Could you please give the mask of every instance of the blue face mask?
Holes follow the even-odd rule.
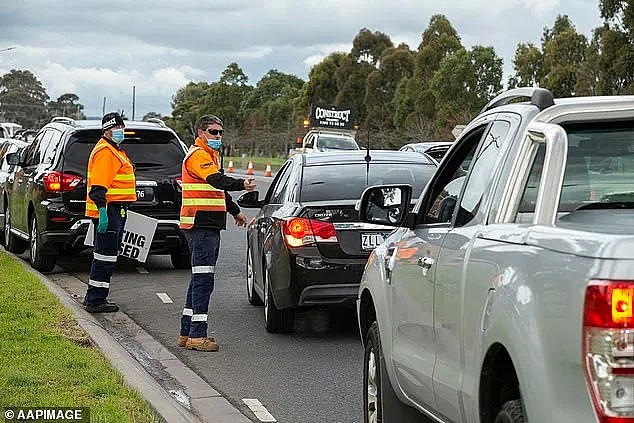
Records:
[[[215,150],[219,150],[221,148],[222,144],[222,140],[220,139],[207,139],[207,145],[211,148]]]
[[[124,130],[122,129],[113,129],[111,135],[112,139],[115,143],[120,144],[124,139]]]

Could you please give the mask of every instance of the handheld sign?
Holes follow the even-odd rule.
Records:
[[[119,256],[123,256],[144,263],[147,259],[156,228],[158,224],[158,220],[128,210],[121,243],[119,247]],[[94,225],[91,219],[84,243],[86,246],[94,246]]]

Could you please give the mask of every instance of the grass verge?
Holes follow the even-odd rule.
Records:
[[[125,386],[122,377],[110,365],[97,349],[90,344],[84,332],[77,324],[71,315],[47,289],[36,276],[30,273],[6,253],[0,251],[0,353],[0,407],[89,407],[91,422],[158,422],[162,421],[139,394]]]
[[[253,163],[254,169],[256,170],[265,171],[267,164],[271,164],[272,171],[276,171],[285,163],[287,159],[281,158],[259,157],[246,157],[244,160],[240,157],[224,157],[224,164],[225,170],[228,166],[230,160],[233,161],[234,167],[237,169],[247,169],[249,160]]]

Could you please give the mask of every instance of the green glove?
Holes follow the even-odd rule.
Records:
[[[100,209],[99,207],[99,220],[97,230],[98,233],[104,233],[107,231],[108,225],[108,219],[107,210],[105,207],[101,207]]]

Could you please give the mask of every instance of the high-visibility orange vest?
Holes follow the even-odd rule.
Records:
[[[222,213],[222,221],[224,221],[226,214],[226,203],[224,191],[214,187],[204,180],[190,173],[187,169],[187,161],[196,150],[203,150],[198,146],[192,145],[189,150],[183,161],[182,170],[182,203],[180,217],[180,229],[191,229],[194,225],[197,212],[201,211]],[[218,168],[220,168],[219,163],[215,163]],[[213,156],[212,161],[217,162]]]
[[[103,138],[94,147],[89,158],[87,176],[87,193],[89,193],[93,184],[93,175],[103,171],[100,167],[100,163],[94,161],[95,154],[104,149],[109,150],[119,161],[121,165],[117,171],[111,186],[107,187],[106,198],[107,203],[116,202],[133,202],[137,200],[135,178],[133,165],[123,150],[118,150]],[[86,207],[85,216],[93,218],[99,218],[98,208],[92,199],[87,194],[86,203]]]

